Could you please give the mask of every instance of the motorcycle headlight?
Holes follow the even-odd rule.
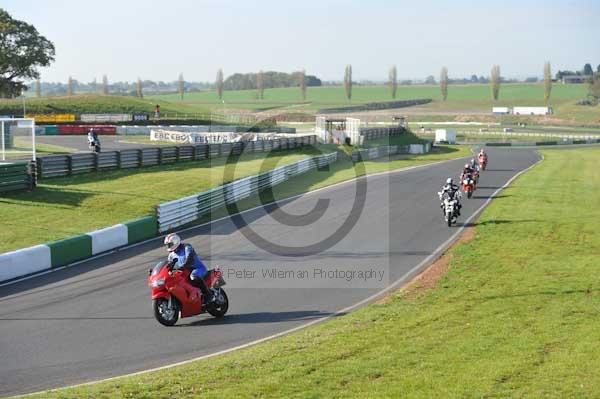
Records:
[[[164,285],[165,281],[164,279],[157,279],[151,283],[151,287],[156,288],[161,286]]]

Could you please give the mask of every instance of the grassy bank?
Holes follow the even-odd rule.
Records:
[[[0,230],[0,253],[60,239],[106,227],[140,217],[156,214],[154,208],[157,204],[201,192],[229,181],[224,181],[232,164],[226,164],[226,158],[219,158],[209,161],[184,163],[138,169],[86,174],[73,177],[43,180],[33,192],[7,193],[0,197],[0,219],[4,228]],[[235,165],[234,179],[259,173],[287,163],[295,162],[303,158],[337,150],[335,146],[318,146],[297,151],[249,154],[240,158]],[[371,173],[468,155],[468,148],[449,147],[445,150],[424,156],[407,156],[392,163],[372,162],[367,163],[367,173]],[[307,191],[317,184],[324,185],[352,178],[355,174],[352,163],[346,160],[335,164],[328,172],[313,172],[301,177],[312,183],[292,183],[291,188],[294,194]],[[241,204],[240,209],[251,206],[247,204]]]
[[[153,114],[156,100],[122,96],[84,95],[76,95],[72,96],[29,98],[25,99],[25,109],[28,114],[70,114],[93,113],[148,113]],[[165,101],[160,101],[161,113],[174,113],[199,112],[208,113],[207,109],[200,107],[191,107],[185,104],[179,103],[172,103]],[[21,99],[0,99],[0,115],[22,115],[23,111],[23,103]]]
[[[206,361],[149,374],[78,388],[43,394],[44,398],[129,398],[258,397],[407,397],[414,398],[449,397],[596,397],[600,391],[600,321],[600,276],[597,271],[600,242],[599,176],[597,172],[598,149],[544,150],[545,161],[519,179],[486,209],[477,224],[473,240],[454,249],[449,273],[433,289],[410,294],[398,292],[387,300],[313,328],[245,350]]]

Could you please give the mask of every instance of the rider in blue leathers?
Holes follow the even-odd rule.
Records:
[[[192,269],[190,276],[190,283],[201,290],[204,299],[209,303],[214,301],[214,293],[208,289],[203,279],[209,271],[203,263],[191,245],[182,243],[180,238],[177,234],[173,233],[166,236],[164,242],[169,252],[168,259],[169,265],[174,269],[179,269],[188,268]]]

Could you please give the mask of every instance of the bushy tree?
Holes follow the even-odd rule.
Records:
[[[0,96],[12,97],[20,95],[26,87],[22,79],[39,79],[38,68],[48,66],[54,60],[55,50],[53,43],[38,33],[35,27],[25,22],[13,19],[4,9],[0,8]]]
[[[583,71],[583,75],[585,75],[589,76],[593,75],[593,70],[591,64],[587,63],[584,66]]]

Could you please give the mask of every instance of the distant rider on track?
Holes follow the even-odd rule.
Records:
[[[452,178],[448,177],[445,184],[442,188],[441,195],[442,200],[444,197],[444,195],[448,195],[448,198],[457,200],[457,216],[460,216],[460,210],[462,206],[460,202],[460,196],[458,195],[459,191],[459,186],[455,185]],[[442,201],[441,207],[444,212],[444,205]]]

